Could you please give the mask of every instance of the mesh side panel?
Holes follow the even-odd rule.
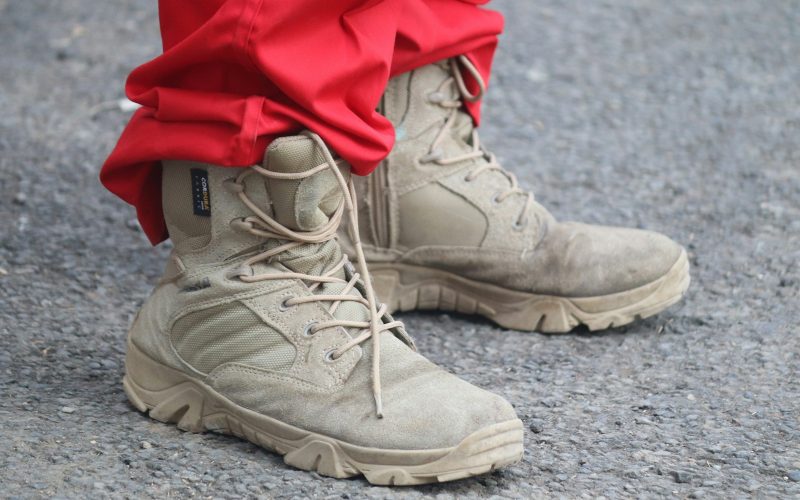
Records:
[[[322,244],[307,244],[281,253],[275,259],[294,271],[307,274],[317,275],[339,263],[342,257],[341,250],[336,241],[331,240]],[[283,243],[283,241],[275,240],[268,245],[268,248],[273,248]],[[344,272],[340,271],[337,276],[344,279]]]
[[[256,314],[241,304],[225,304],[189,314],[176,322],[171,333],[174,346],[182,358],[197,370],[206,373],[225,363],[236,362],[260,368],[279,371],[288,369],[293,363],[295,356],[295,348],[288,340],[275,330],[264,324]]]
[[[336,241],[332,240],[322,244],[311,244],[292,249],[281,254],[278,260],[289,268],[297,272],[313,275],[318,275],[339,263],[342,257],[341,249]],[[366,320],[369,316],[367,307],[355,302],[341,302],[334,315],[338,319],[358,321]],[[316,293],[321,294],[339,294],[347,285],[343,283],[328,283],[320,287]],[[335,276],[343,279],[347,279],[343,268]],[[360,296],[358,290],[351,290],[349,295]],[[325,303],[326,309],[331,303]]]
[[[351,321],[366,321],[369,317],[368,309],[364,306],[355,302],[343,302],[337,309],[335,313],[335,317],[342,320]],[[349,295],[358,296],[357,292],[350,292]]]

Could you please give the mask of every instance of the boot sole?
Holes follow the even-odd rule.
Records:
[[[370,263],[370,270],[377,296],[389,306],[390,311],[437,310],[483,315],[504,328],[545,333],[565,333],[582,324],[592,331],[621,326],[655,314],[676,303],[682,298],[690,284],[689,263],[684,250],[673,266],[661,277],[645,285],[630,290],[608,295],[578,298],[526,293],[460,277],[454,274],[432,268],[392,263]]]
[[[152,359],[129,342],[123,387],[132,405],[157,421],[176,424],[179,429],[192,432],[212,431],[237,436],[283,456],[284,463],[297,468],[336,478],[345,478],[362,475],[373,485],[414,485],[456,480],[486,473],[521,460],[523,453],[523,425],[519,419],[491,425],[468,436],[455,447],[423,450],[380,449],[358,446],[324,435],[302,429],[247,409],[232,402],[201,381]]]

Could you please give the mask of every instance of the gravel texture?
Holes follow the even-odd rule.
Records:
[[[124,497],[469,497],[797,497],[800,493],[800,86],[800,4],[793,0],[681,1],[639,0],[496,2],[508,19],[483,126],[484,139],[558,217],[659,229],[688,246],[695,280],[685,301],[664,314],[616,331],[549,336],[505,331],[475,318],[438,314],[403,315],[425,354],[470,381],[507,396],[527,425],[524,462],[492,475],[445,485],[393,490],[369,486],[364,480],[334,480],[288,468],[278,457],[232,437],[186,434],[134,412],[121,389],[125,329],[160,273],[167,248],[151,249],[137,226],[132,209],[105,192],[96,180],[99,167],[129,117],[117,104],[129,69],[157,54],[159,47],[155,1],[0,0],[0,479],[3,497]]]

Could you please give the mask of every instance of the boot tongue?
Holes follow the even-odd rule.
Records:
[[[326,169],[301,180],[266,178],[266,187],[273,215],[276,221],[294,231],[305,232],[317,229],[329,222],[330,218],[343,198],[343,194],[332,170]],[[323,153],[313,140],[305,136],[278,138],[269,147],[265,156],[264,168],[277,173],[293,174],[306,172],[326,162]],[[310,243],[282,253],[275,259],[296,272],[317,275],[337,264],[342,257],[341,251],[334,240],[317,244]],[[270,243],[274,247],[284,243],[280,241]],[[349,166],[346,171],[342,173],[349,176]],[[338,277],[344,277],[343,271]]]
[[[450,65],[447,59],[439,62],[420,67],[410,72],[393,77],[389,82],[383,98],[383,106],[382,113],[394,124],[398,140],[411,137],[415,137],[445,120],[450,113],[447,109],[437,106],[426,106],[427,99],[441,87],[444,81],[450,77],[451,73]],[[442,87],[442,98],[459,98],[455,85]]]
[[[462,97],[454,80],[449,86],[442,83],[453,77],[453,68],[447,59],[415,69],[411,72],[394,77],[390,82],[384,97],[385,114],[395,126],[398,139],[417,136],[440,124],[450,116],[451,110],[428,101],[432,98],[461,101]],[[451,132],[462,141],[463,151],[453,152],[456,154],[469,151],[468,145],[474,125],[473,120],[463,106],[458,112]]]
[[[424,102],[434,96],[438,99],[459,101],[463,105],[456,111],[447,139],[441,146],[446,157],[451,157],[472,152],[474,146],[473,142],[474,122],[464,105],[464,99],[455,80],[454,69],[448,59],[438,63],[427,65],[413,71],[410,75],[411,80],[409,101]],[[412,114],[410,103],[405,109],[404,121],[416,121],[423,125],[417,125],[416,133],[427,132],[432,138],[440,131],[434,125],[442,123],[451,116],[452,110],[432,102],[427,105],[418,105]],[[510,186],[508,177],[499,170],[491,170],[483,173],[481,177],[481,186],[489,193],[498,193],[507,190]],[[476,167],[488,163],[489,159],[484,157],[469,160]],[[520,208],[524,202],[520,196],[514,199]],[[448,79],[452,80],[449,85],[442,85]],[[396,92],[396,86],[392,90]]]
[[[295,180],[267,178],[267,188],[275,218],[279,223],[295,231],[312,231],[327,223],[344,196],[332,170],[326,169],[309,177]],[[269,147],[265,160],[265,168],[275,172],[291,174],[305,172],[325,163],[323,153],[312,139],[304,136],[298,136],[275,140]],[[349,177],[349,166],[347,166],[344,175]]]
[[[304,232],[318,229],[328,222],[343,198],[343,193],[334,173],[329,169],[325,169],[304,179],[290,180],[267,178],[266,187],[275,220],[293,231]],[[264,168],[278,173],[303,173],[325,163],[324,154],[313,140],[305,136],[298,136],[278,139],[271,144],[265,156]],[[336,239],[320,243],[308,243],[283,252],[275,257],[274,261],[279,262],[294,272],[312,275],[321,275],[341,262],[343,255]],[[342,302],[333,315],[340,319],[365,320],[370,316],[366,307],[354,302]],[[342,283],[326,283],[316,289],[318,294],[338,294],[346,285]],[[347,279],[345,270],[341,268],[332,276],[342,279]],[[350,167],[344,163],[340,168],[346,179],[350,174]],[[274,247],[281,245],[284,241],[275,240],[268,245]],[[355,289],[350,295],[360,295]]]

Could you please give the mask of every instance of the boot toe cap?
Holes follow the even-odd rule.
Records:
[[[555,245],[558,264],[552,267],[559,275],[558,283],[563,294],[577,297],[605,295],[631,290],[648,284],[666,275],[679,259],[683,251],[681,246],[669,238],[656,232],[634,229],[598,226],[576,223],[564,223],[558,225],[554,239],[561,241]]]
[[[493,425],[518,419],[513,407],[501,397],[472,385],[432,364],[417,353],[384,352],[386,362],[382,367],[382,387],[383,417],[378,419],[370,388],[369,365],[359,362],[360,367],[341,389],[329,391],[298,383],[286,384],[286,379],[262,370],[245,370],[222,368],[213,377],[215,389],[237,404],[296,427],[323,434],[354,445],[372,448],[403,450],[429,450],[455,447],[471,434]]]
[[[428,377],[421,377],[411,381],[403,388],[386,401],[386,414],[383,420],[393,429],[393,434],[400,440],[393,443],[395,447],[412,449],[435,448],[446,448],[456,446],[469,435],[493,425],[516,420],[517,416],[512,406],[503,398],[468,383],[451,374],[441,371]]]

